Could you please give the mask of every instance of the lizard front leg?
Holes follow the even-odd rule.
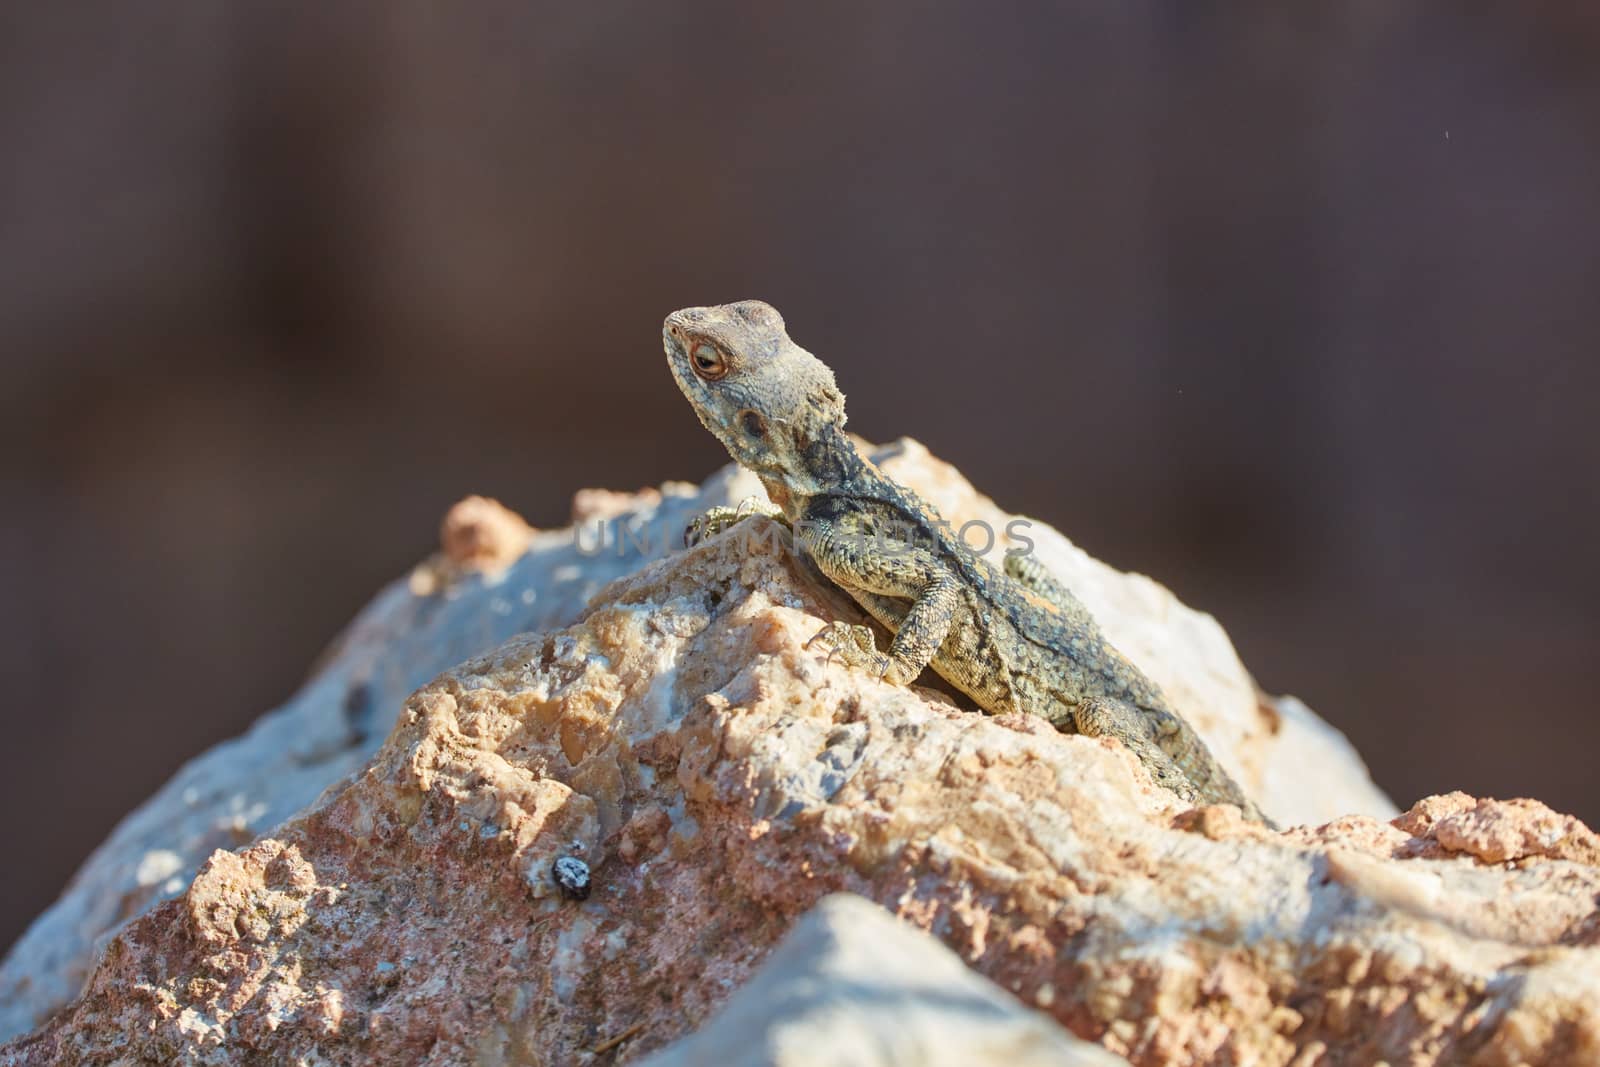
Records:
[[[787,527],[790,523],[779,509],[754,495],[743,498],[737,507],[719,506],[713,507],[700,514],[685,527],[683,538],[685,547],[693,547],[740,522],[757,515],[762,515]]]
[[[878,651],[869,628],[836,621],[811,640],[825,642],[831,651],[850,665],[868,669],[893,685],[909,684],[927,667],[948,633],[960,601],[960,585],[956,577],[928,551],[876,536],[857,523],[848,519],[801,524],[799,540],[822,572],[844,590],[910,600],[888,651]]]

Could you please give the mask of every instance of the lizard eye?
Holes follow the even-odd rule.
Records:
[[[692,349],[690,359],[695,373],[704,380],[713,381],[721,378],[728,372],[725,358],[715,346],[705,343],[699,343]]]
[[[763,438],[766,433],[766,425],[765,420],[760,413],[750,409],[746,409],[740,413],[739,418],[740,423],[746,433],[753,438]]]

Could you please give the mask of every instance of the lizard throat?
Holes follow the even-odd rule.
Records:
[[[861,458],[854,445],[838,426],[829,424],[818,428],[794,448],[783,453],[781,461],[771,466],[750,467],[760,479],[770,499],[792,520],[797,519],[813,497],[857,488],[869,477],[867,463]]]

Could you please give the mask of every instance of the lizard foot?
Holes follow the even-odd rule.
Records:
[[[718,506],[707,510],[691,521],[685,529],[683,537],[685,548],[692,547],[755,515],[781,520],[781,511],[756,496],[744,497],[737,507]]]
[[[828,650],[827,661],[831,662],[836,655],[848,666],[867,669],[877,677],[882,678],[889,673],[892,666],[891,658],[876,648],[875,635],[869,626],[835,621],[828,624],[806,643],[807,648],[819,644]]]

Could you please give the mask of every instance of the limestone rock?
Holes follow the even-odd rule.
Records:
[[[1279,753],[1350,769],[1306,775],[1332,810],[1282,835],[1244,822],[1232,807],[1186,810],[1114,742],[1058,734],[1039,719],[975,715],[936,690],[889,687],[804,649],[824,617],[846,609],[795,560],[772,525],[757,518],[690,551],[673,553],[600,591],[572,626],[515,637],[416,691],[372,761],[248,848],[213,852],[183,896],[160,903],[112,937],[79,999],[37,1031],[0,1051],[0,1065],[72,1062],[353,1062],[571,1064],[624,1062],[664,1047],[714,1016],[807,911],[832,892],[855,892],[934,935],[978,972],[1080,1036],[1139,1063],[1584,1063],[1600,1058],[1600,871],[1590,830],[1537,804],[1434,797],[1386,823],[1383,801],[1333,736],[1318,747],[1310,713],[1264,708],[1217,626],[1144,579],[1118,577],[1039,527],[1037,547],[1282,821],[1318,807],[1274,767]],[[897,472],[958,519],[990,507],[912,445],[902,448]],[[592,889],[581,901],[558,889],[552,871],[561,860],[587,865]]]
[[[934,939],[890,918],[881,908],[847,893],[826,897],[799,922],[753,977],[703,1029],[648,1058],[640,1067],[1020,1067],[1113,1067],[1126,1061],[1079,1040],[968,969],[960,959]]]

